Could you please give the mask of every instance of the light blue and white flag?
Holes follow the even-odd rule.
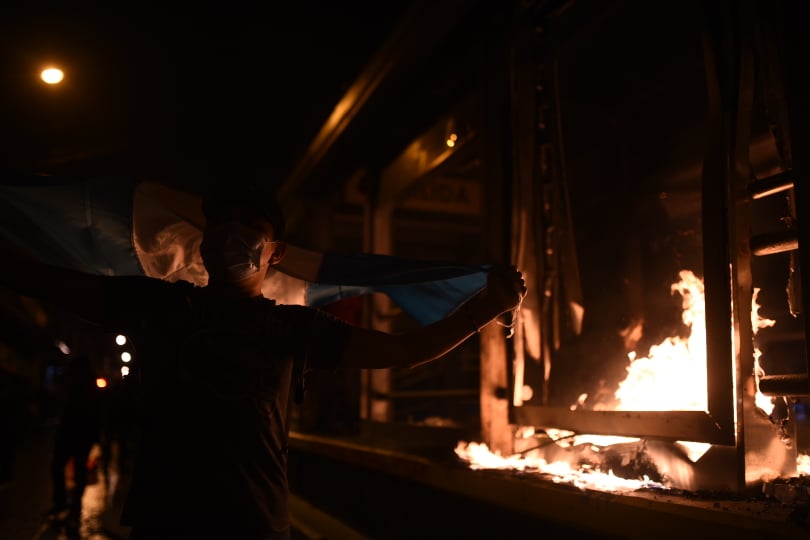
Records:
[[[5,176],[0,182],[0,233],[43,262],[90,273],[108,275],[142,275],[169,281],[185,280],[201,286],[206,284],[208,277],[199,253],[204,219],[199,196],[150,181],[133,178],[86,178],[35,176]],[[486,285],[486,273],[490,265],[470,265],[410,259],[378,254],[359,253],[355,254],[324,253],[289,245],[285,259],[269,273],[263,291],[265,295],[282,303],[295,303],[319,307],[328,305],[342,299],[375,292],[384,293],[398,306],[420,324],[428,324],[444,318]]]

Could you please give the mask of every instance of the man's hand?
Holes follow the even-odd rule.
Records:
[[[479,331],[493,320],[508,312],[517,309],[528,291],[521,272],[513,265],[497,265],[490,270],[487,277],[487,287],[466,303],[460,311],[468,318],[473,329]]]
[[[513,265],[498,265],[491,270],[488,275],[488,279],[487,288],[484,295],[488,304],[495,310],[494,317],[518,307],[528,291],[521,272]]]

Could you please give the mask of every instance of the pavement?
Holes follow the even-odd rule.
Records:
[[[51,498],[50,462],[56,425],[44,424],[29,427],[19,438],[15,455],[11,480],[0,485],[0,538],[7,540],[72,540],[78,537],[69,535],[64,523],[49,518],[48,513],[52,505]],[[126,490],[127,477],[120,474],[116,467],[111,466],[107,477],[99,470],[98,482],[87,486],[82,501],[82,514],[79,526],[79,538],[90,540],[125,540],[129,535],[129,529],[118,524],[123,499],[122,494]],[[100,448],[95,446],[90,455],[99,455]]]
[[[106,476],[99,467],[98,481],[86,488],[82,501],[82,514],[78,534],[69,533],[64,523],[48,517],[52,505],[51,496],[50,463],[56,424],[30,426],[18,440],[11,481],[0,483],[0,540],[128,540],[130,532],[129,528],[120,525],[119,520],[125,494],[128,488],[129,475],[117,469],[114,458]],[[314,506],[304,499],[293,494],[290,501],[293,540],[365,540],[365,536]],[[100,449],[97,445],[90,453],[94,457],[100,455]],[[113,445],[112,453],[117,452]]]

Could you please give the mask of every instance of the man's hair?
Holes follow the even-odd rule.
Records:
[[[285,222],[283,213],[274,193],[252,186],[245,187],[236,185],[230,188],[218,188],[209,190],[202,196],[202,210],[207,222],[218,222],[224,210],[235,206],[243,207],[252,211],[258,216],[266,220],[273,225],[275,238],[280,241],[286,237]]]

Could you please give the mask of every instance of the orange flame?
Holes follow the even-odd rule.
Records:
[[[588,489],[615,492],[629,492],[648,487],[667,489],[663,484],[652,481],[646,476],[641,480],[626,479],[614,475],[612,471],[605,473],[587,468],[573,469],[568,463],[560,461],[549,463],[543,459],[517,455],[503,457],[498,453],[492,453],[484,443],[467,442],[459,442],[455,449],[456,456],[469,463],[470,468],[474,470],[486,469],[516,470],[533,472],[548,475],[553,482],[573,485],[583,490]]]
[[[708,405],[707,389],[705,308],[704,284],[692,271],[682,270],[679,274],[681,280],[670,287],[674,295],[677,291],[682,297],[682,321],[690,331],[687,337],[669,337],[659,344],[651,347],[646,357],[637,358],[635,351],[628,355],[631,361],[627,369],[627,376],[620,384],[615,394],[618,402],[613,410],[654,411],[683,410],[706,410]]]
[[[775,406],[772,399],[759,391],[759,380],[765,373],[759,362],[762,353],[755,343],[754,348],[754,377],[756,385],[755,403],[758,408],[768,415],[772,413]],[[755,337],[759,329],[771,327],[775,326],[775,320],[764,318],[759,315],[759,310],[760,306],[757,302],[757,298],[761,288],[754,288],[752,299],[751,320],[752,324],[753,334]]]
[[[636,351],[630,352],[626,378],[618,385],[612,410],[706,410],[708,400],[707,393],[705,307],[704,284],[692,271],[682,270],[679,274],[680,281],[671,285],[671,292],[682,296],[682,321],[689,331],[687,337],[673,336],[650,348],[646,357],[638,357]],[[646,486],[665,487],[645,477],[641,480],[616,477],[611,470],[605,473],[584,467],[575,469],[565,462],[547,463],[543,458],[518,455],[506,457],[491,453],[485,444],[459,442],[455,450],[456,454],[473,468],[528,470],[550,475],[555,482],[567,482],[582,488],[590,488],[605,491],[632,491]],[[597,447],[603,447],[635,440],[625,437],[581,434],[576,436],[570,435],[558,444],[568,446],[587,444]],[[693,455],[696,461],[708,445],[702,445]],[[579,401],[583,401],[587,396],[583,394]],[[602,405],[601,410],[609,409]]]
[[[704,284],[692,271],[684,270],[679,273],[680,281],[671,286],[672,293],[679,293],[682,298],[682,321],[689,331],[686,337],[670,337],[651,347],[647,356],[638,358],[635,351],[630,352],[626,378],[618,385],[613,406],[597,406],[603,410],[649,410],[656,411],[679,410],[707,410],[708,404],[706,357],[706,337]],[[645,487],[667,488],[647,477],[635,480],[616,477],[611,470],[605,473],[583,466],[576,469],[566,462],[547,463],[544,459],[532,456],[535,452],[504,457],[497,453],[491,453],[485,444],[460,441],[454,452],[473,469],[507,469],[534,472],[549,475],[554,482],[571,484],[583,489],[626,492]],[[568,447],[586,444],[602,448],[635,440],[624,437],[580,434],[549,429],[545,433],[563,447]],[[755,378],[757,383],[756,405],[770,415],[774,406],[772,400],[758,392],[759,378],[765,374],[758,362],[762,352],[754,345]],[[754,336],[759,329],[773,326],[775,321],[759,316],[757,298],[760,289],[755,288],[752,300],[752,326]],[[677,441],[692,462],[696,462],[710,448],[711,444]],[[797,471],[803,475],[810,475],[810,455],[801,454],[797,461]],[[570,409],[577,409],[588,397],[584,393]],[[533,434],[533,429],[528,428],[527,435]]]
[[[797,473],[802,476],[810,476],[810,455],[802,453],[798,455],[797,462]]]

